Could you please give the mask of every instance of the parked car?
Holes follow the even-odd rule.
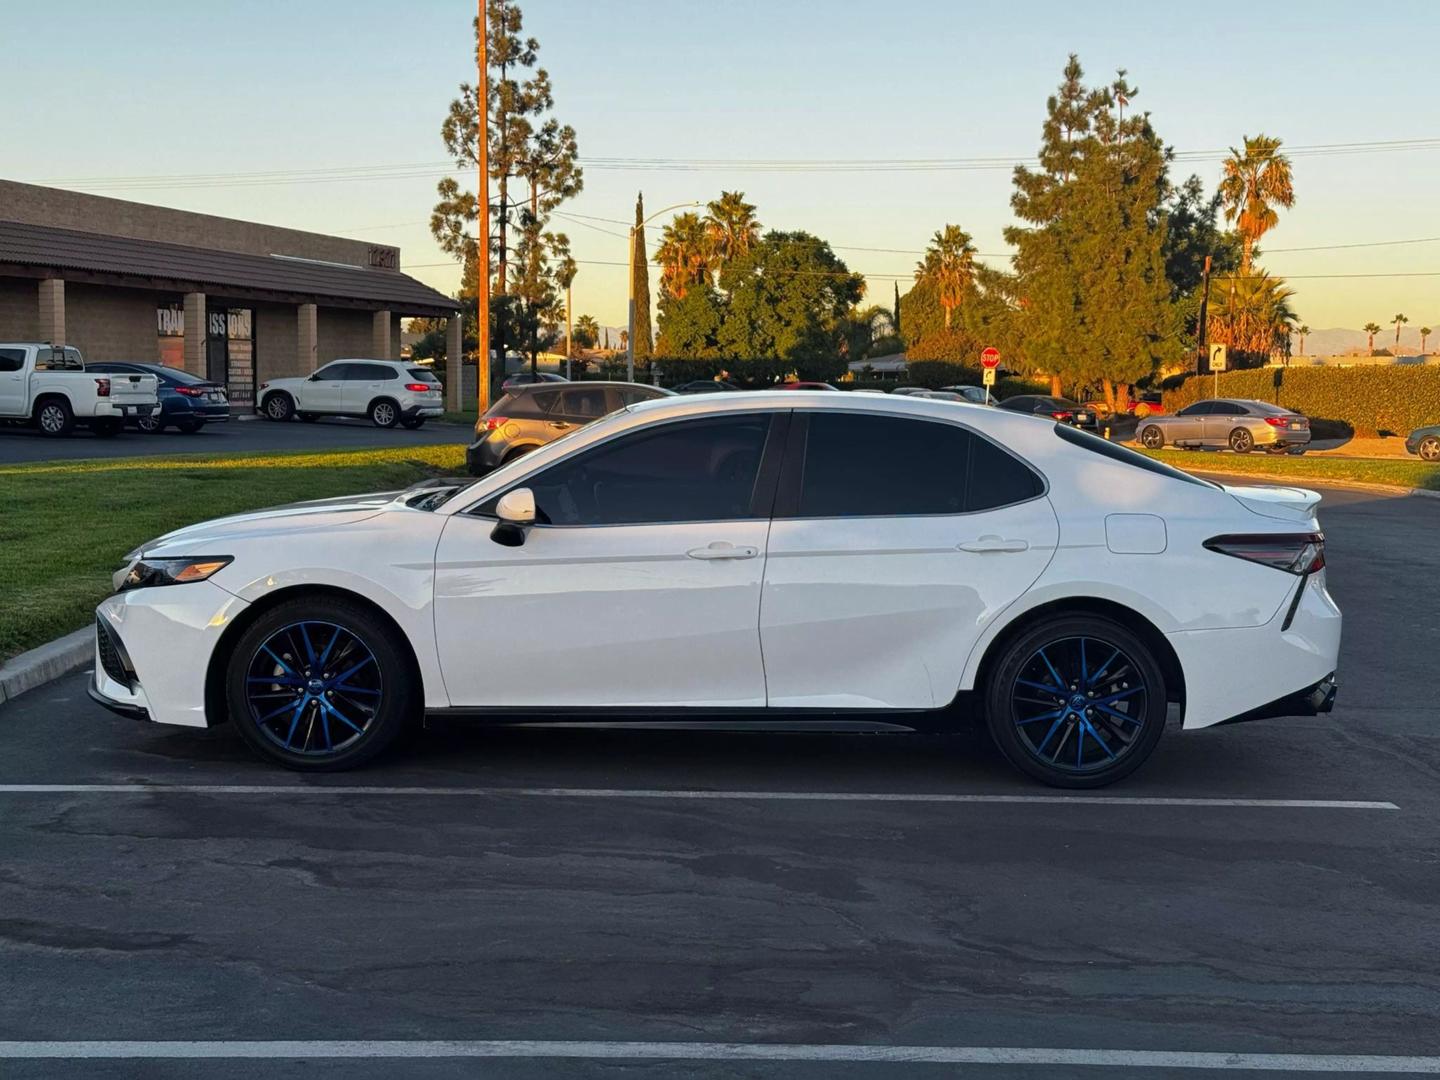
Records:
[[[132,421],[142,432],[158,434],[171,424],[187,435],[197,433],[208,423],[226,422],[230,419],[228,395],[224,386],[181,369],[158,364],[107,361],[85,365],[88,371],[118,374],[151,374],[157,378],[158,411],[145,416],[138,416]]]
[[[419,429],[427,419],[443,414],[443,386],[430,369],[405,361],[348,359],[331,362],[309,376],[274,379],[260,383],[255,410],[273,421],[287,421],[296,416],[307,422],[325,416],[368,417],[376,426],[387,428],[400,424],[409,429]]]
[[[1430,462],[1440,461],[1440,424],[1418,428],[1410,433],[1405,444],[1408,453],[1417,455],[1423,460]]]
[[[1098,418],[1093,410],[1066,398],[1042,395],[1017,395],[998,402],[1001,409],[1052,419],[1078,427],[1094,429],[1098,426]]]
[[[158,407],[158,381],[154,375],[141,373],[97,374],[89,371],[78,348],[30,342],[0,343],[0,419],[33,424],[43,436],[68,436],[77,425],[88,428],[99,437],[119,434],[125,421],[151,415]]]
[[[507,391],[515,387],[543,383],[553,383],[569,381],[559,375],[545,372],[531,372],[527,370],[510,375],[501,384],[502,391]]]
[[[1178,411],[1175,415],[1149,418],[1139,429],[1137,437],[1142,446],[1152,450],[1171,445],[1187,448],[1229,449],[1243,454],[1259,447],[1273,453],[1303,453],[1311,438],[1310,421],[1301,414],[1263,401],[1244,399],[1210,399],[1194,403]]]
[[[920,394],[928,392],[929,388],[917,386],[896,386],[888,390],[888,393],[896,395],[905,396]]]
[[[1311,715],[1331,709],[1342,618],[1328,591],[1315,492],[1215,485],[1063,424],[891,395],[763,393],[647,401],[608,416],[479,481],[427,481],[413,491],[321,501],[189,526],[132,551],[97,613],[93,697],[121,714],[197,728],[228,722],[265,759],[298,770],[339,770],[373,759],[424,715],[469,717],[487,723],[662,721],[756,727],[948,731],[982,716],[1006,758],[1029,776],[1060,787],[1094,787],[1125,777],[1153,753],[1173,709],[1186,730],[1261,716]]]
[[[467,471],[473,476],[481,476],[610,413],[641,401],[674,395],[673,391],[649,385],[624,382],[584,381],[557,386],[547,383],[516,386],[502,396],[475,424],[473,441],[466,451]]]
[[[1163,398],[1160,392],[1146,390],[1130,401],[1126,411],[1137,419],[1144,419],[1154,415],[1164,415]]]
[[[673,388],[676,393],[683,394],[722,392],[739,391],[740,387],[726,381],[715,379],[702,379],[685,383]]]
[[[997,404],[997,400],[988,391],[986,387],[969,385],[954,385],[941,388],[946,391],[958,394],[966,401],[975,404]]]
[[[793,381],[777,384],[773,389],[782,390],[805,390],[838,391],[837,387],[825,382],[807,381]]]

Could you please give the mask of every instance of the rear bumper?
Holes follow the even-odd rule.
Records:
[[[1308,429],[1302,430],[1276,429],[1266,425],[1266,432],[1256,432],[1256,446],[1304,446],[1310,443],[1312,436]]]
[[[401,410],[402,419],[429,418],[442,416],[444,411],[443,406],[436,405],[423,404],[409,406]]]
[[[1220,724],[1228,724],[1282,717],[1301,717],[1321,715],[1332,711],[1337,693],[1337,682],[1334,672],[1312,685],[1290,694],[1285,695],[1262,706],[1223,720]]]
[[[100,398],[96,404],[90,419],[129,418],[137,418],[150,416],[159,410],[159,405],[153,403],[141,404],[119,403]]]
[[[478,477],[483,476],[492,471],[499,465],[501,450],[493,445],[489,437],[473,441],[466,449],[466,464],[469,475]]]

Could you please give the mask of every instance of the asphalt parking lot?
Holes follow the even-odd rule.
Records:
[[[415,432],[399,427],[381,430],[367,420],[329,417],[309,424],[294,420],[283,424],[257,419],[211,424],[191,436],[172,429],[151,436],[129,429],[114,438],[100,438],[80,428],[67,438],[43,438],[34,429],[0,423],[0,464],[94,458],[115,458],[194,453],[263,453],[281,451],[348,449],[415,445],[462,444],[469,441],[470,431],[468,426],[431,421]]]
[[[1330,490],[1323,509],[1332,590],[1347,614],[1339,702],[1333,715],[1170,734],[1138,776],[1101,794],[1061,794],[1018,779],[980,737],[729,735],[436,727],[381,765],[343,776],[294,776],[256,763],[232,732],[165,729],[116,718],[89,704],[79,675],[0,707],[0,1077],[861,1077],[1123,1077],[1440,1072],[1440,707],[1432,687],[1440,652],[1440,501]]]

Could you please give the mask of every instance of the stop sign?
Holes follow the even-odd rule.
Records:
[[[981,362],[983,368],[990,369],[998,368],[1001,360],[1001,355],[999,350],[993,346],[984,348],[981,354]]]

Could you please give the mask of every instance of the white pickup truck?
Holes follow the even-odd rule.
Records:
[[[40,343],[0,343],[0,420],[24,422],[36,426],[44,436],[68,435],[77,424],[89,427],[96,435],[109,436],[120,432],[126,419],[149,416],[158,409],[158,378],[152,374],[88,373],[78,348]]]

